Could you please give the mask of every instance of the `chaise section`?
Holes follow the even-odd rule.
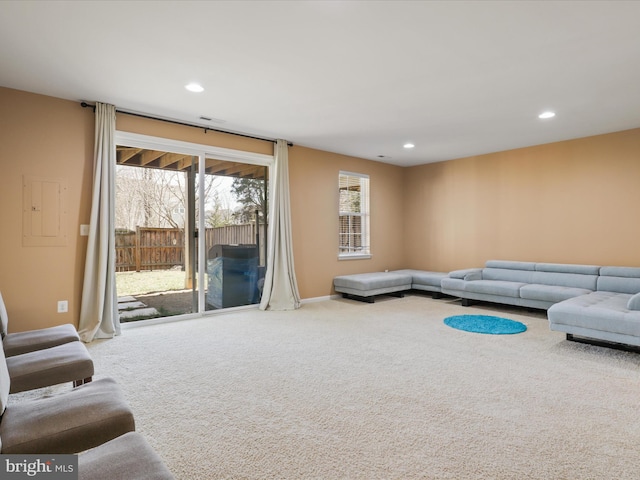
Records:
[[[640,346],[640,310],[629,310],[629,301],[634,295],[603,291],[598,291],[561,302],[550,307],[547,313],[551,330],[560,331],[572,335],[629,345]]]
[[[558,303],[549,308],[547,313],[551,330],[565,332],[569,340],[628,349],[640,347],[640,267],[630,267],[604,266],[600,268],[597,280],[597,291]]]
[[[368,273],[338,276],[334,278],[334,287],[336,291],[342,293],[345,298],[352,298],[373,303],[375,295],[390,294],[398,293],[402,296],[401,292],[411,289],[412,281],[411,275],[389,272],[376,272],[374,273]]]

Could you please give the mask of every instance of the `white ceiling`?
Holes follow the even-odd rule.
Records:
[[[407,166],[640,127],[640,1],[212,1],[208,2],[152,1],[0,1],[0,85],[67,99],[108,102],[122,109],[271,138],[284,138],[299,145]],[[184,85],[195,80],[207,89],[199,95],[185,91]],[[554,119],[543,121],[536,116],[547,108],[558,112]],[[410,151],[401,147],[408,140],[417,146]],[[223,121],[202,122],[200,115]]]

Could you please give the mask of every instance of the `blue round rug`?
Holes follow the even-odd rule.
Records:
[[[526,331],[527,327],[523,323],[499,317],[483,315],[459,315],[445,318],[444,323],[453,328],[465,331],[477,333],[499,335],[520,333]]]

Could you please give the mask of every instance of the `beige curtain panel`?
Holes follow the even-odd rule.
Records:
[[[114,185],[116,158],[115,139],[115,106],[97,103],[95,113],[95,155],[92,206],[86,258],[79,327],[80,339],[87,343],[97,338],[111,338],[121,332],[117,307],[117,295],[115,281],[115,242],[114,219],[115,185]]]
[[[260,310],[292,310],[300,307],[300,296],[298,290],[294,267],[291,227],[290,200],[288,166],[288,146],[286,141],[278,139],[275,148],[274,172],[270,199],[270,217],[268,239],[267,268],[262,298],[260,304]]]

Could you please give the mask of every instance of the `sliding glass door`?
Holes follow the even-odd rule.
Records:
[[[153,318],[198,313],[259,303],[266,269],[266,238],[268,211],[268,175],[271,156],[201,146],[131,134],[120,134],[117,147],[115,228],[116,232],[116,280],[121,321],[125,322]]]

